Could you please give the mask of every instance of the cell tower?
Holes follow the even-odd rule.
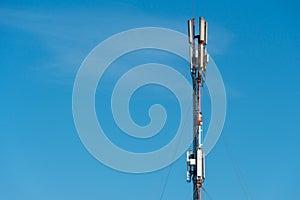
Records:
[[[202,128],[203,124],[202,120],[201,99],[201,89],[205,81],[206,72],[206,68],[209,58],[206,50],[207,38],[207,34],[208,24],[203,17],[199,17],[199,34],[195,36],[195,18],[188,20],[188,36],[190,47],[190,70],[192,79],[193,89],[193,148],[187,151],[187,182],[193,182],[193,200],[201,200],[201,190],[205,177],[205,170],[204,157],[205,157],[202,146],[203,130]]]

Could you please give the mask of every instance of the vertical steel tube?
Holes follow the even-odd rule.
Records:
[[[194,19],[188,20],[188,35],[190,47],[190,69],[192,78],[193,90],[193,149],[187,153],[187,180],[193,181],[193,200],[201,200],[201,190],[203,182],[205,178],[204,153],[202,147],[202,128],[203,124],[202,120],[201,101],[201,89],[204,79],[206,69],[206,65],[208,61],[208,56],[206,52],[207,36],[207,23],[202,16],[199,20],[199,35],[195,35],[195,23]],[[195,43],[196,38],[199,42]],[[194,161],[192,165],[191,159]]]

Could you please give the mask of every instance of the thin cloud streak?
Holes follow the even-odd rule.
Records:
[[[22,31],[29,32],[38,37],[43,41],[45,49],[50,50],[52,59],[50,64],[48,61],[39,65],[48,70],[52,70],[56,73],[65,73],[68,75],[74,76],[81,63],[91,50],[102,41],[110,36],[119,32],[133,28],[148,26],[163,26],[168,25],[168,28],[178,29],[182,28],[181,22],[173,18],[168,19],[164,18],[161,19],[157,16],[152,16],[137,10],[139,17],[133,14],[136,11],[121,10],[117,10],[113,7],[104,7],[97,10],[79,10],[74,9],[54,11],[42,11],[24,10],[0,9],[0,25],[16,28]],[[226,54],[231,41],[235,38],[232,33],[223,27],[213,26],[210,27],[211,37],[210,53],[214,55],[222,54]],[[127,5],[120,5],[125,8]],[[138,8],[129,8],[133,10]]]

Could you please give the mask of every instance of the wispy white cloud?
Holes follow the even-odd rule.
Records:
[[[37,36],[43,42],[44,46],[51,54],[51,62],[40,63],[48,70],[52,70],[55,73],[74,76],[82,61],[95,46],[105,39],[114,34],[128,29],[147,26],[159,26],[168,28],[172,28],[176,30],[186,32],[184,20],[179,20],[175,18],[168,18],[150,15],[130,5],[124,4],[120,5],[107,5],[100,8],[87,10],[76,8],[53,11],[47,10],[35,10],[25,9],[27,10],[0,9],[0,25],[17,28],[21,31],[25,31]],[[213,54],[226,54],[230,44],[234,38],[234,34],[222,26],[212,24],[210,27],[210,44],[209,51]]]
[[[124,30],[136,27],[141,26],[139,18],[135,18],[134,14],[129,14],[128,11],[116,10],[113,8],[105,7],[99,9],[83,10],[77,9],[54,11],[44,11],[23,10],[1,9],[0,12],[0,25],[3,25],[16,28],[22,31],[28,32],[38,37],[43,41],[45,48],[49,49],[52,53],[53,59],[54,62],[46,64],[55,68],[60,67],[60,70],[73,73],[79,66],[81,62],[91,49],[103,40],[107,38],[111,35]]]
[[[235,36],[233,32],[230,30],[221,25],[215,24],[213,24],[213,25],[209,27],[210,30],[209,47],[210,54],[211,53],[215,55],[223,55],[227,54],[230,50],[230,46],[234,40]]]

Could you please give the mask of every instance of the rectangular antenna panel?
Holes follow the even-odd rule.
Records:
[[[206,35],[205,26],[205,19],[201,17],[200,16],[199,23],[199,34],[200,32],[199,41],[200,43],[205,42],[205,33]]]
[[[194,21],[195,22],[194,18],[190,20],[188,20],[188,31],[189,43],[192,44],[194,43],[195,31],[195,25]]]
[[[208,24],[209,23],[205,22],[205,42],[204,40],[205,46],[208,42]]]

